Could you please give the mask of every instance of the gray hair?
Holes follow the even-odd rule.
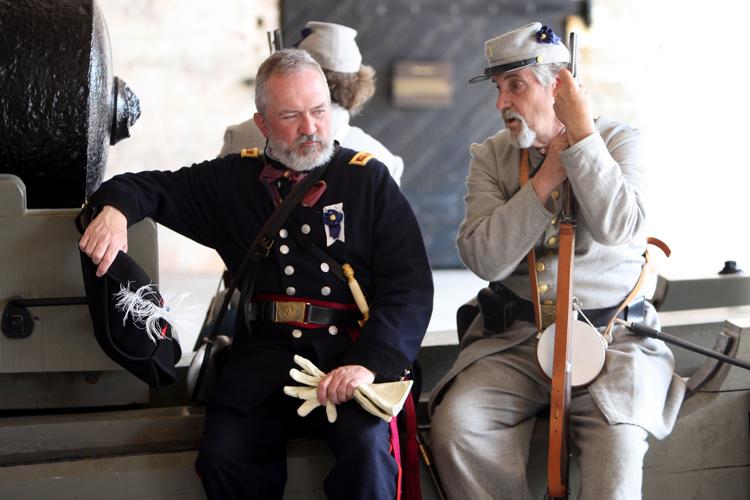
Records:
[[[255,103],[257,111],[264,116],[268,105],[267,86],[268,79],[274,75],[286,75],[298,72],[308,68],[314,69],[320,76],[327,88],[326,78],[320,66],[312,57],[308,52],[298,49],[283,49],[274,53],[265,60],[260,66],[256,75],[255,88]]]
[[[567,67],[567,63],[549,63],[547,64],[538,64],[530,66],[530,69],[539,83],[544,87],[548,87],[554,83],[560,70]]]

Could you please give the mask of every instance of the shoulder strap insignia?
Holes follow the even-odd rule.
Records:
[[[373,154],[366,152],[362,151],[357,153],[353,156],[349,162],[350,165],[364,166],[368,162],[373,158],[375,158]]]
[[[258,148],[243,148],[240,152],[240,156],[243,158],[258,158],[260,153]]]

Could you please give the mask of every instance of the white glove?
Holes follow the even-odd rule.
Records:
[[[404,403],[409,394],[413,382],[412,380],[372,384],[363,384],[356,388],[354,394],[355,399],[370,413],[388,422],[401,411]],[[377,412],[371,411],[363,401],[367,401],[378,410]]]
[[[368,412],[387,422],[400,412],[407,397],[413,382],[409,380],[395,382],[371,384],[362,384],[355,389],[353,398]],[[310,387],[284,386],[284,394],[306,400],[297,410],[298,415],[304,417],[321,404],[317,398],[317,385],[326,375],[311,362],[301,356],[295,355],[294,362],[304,370],[290,369],[290,376],[296,381]],[[335,406],[329,401],[326,405],[326,410],[329,422],[334,423],[337,415]]]
[[[321,405],[317,398],[317,387],[320,381],[327,375],[321,371],[310,361],[300,356],[294,355],[294,362],[304,370],[302,371],[295,368],[290,370],[290,376],[296,381],[310,387],[286,386],[283,389],[285,394],[294,397],[305,400],[300,406],[297,411],[298,415],[305,417],[314,409]],[[326,403],[326,412],[328,421],[331,423],[335,422],[337,415],[336,406],[330,401]]]

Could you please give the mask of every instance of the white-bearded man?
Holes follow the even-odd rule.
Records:
[[[489,301],[467,329],[456,364],[434,390],[431,402],[435,463],[450,499],[531,499],[525,472],[535,417],[550,405],[550,382],[537,365],[537,334],[555,318],[533,312],[548,309],[554,314],[557,297],[558,254],[563,180],[568,180],[577,199],[578,213],[575,237],[573,295],[582,301],[584,314],[602,334],[623,303],[626,307],[620,315],[658,327],[659,319],[653,307],[641,298],[625,303],[644,266],[646,204],[645,172],[638,153],[638,133],[628,126],[603,117],[594,120],[586,94],[566,68],[570,52],[548,27],[533,23],[484,42],[488,68],[473,81],[490,80],[498,90],[496,106],[507,128],[470,148],[472,157],[467,180],[466,211],[456,239],[462,260],[475,274],[491,282]],[[673,373],[673,354],[661,341],[633,336],[623,326],[615,326],[602,371],[590,385],[573,390],[570,411],[571,439],[581,470],[580,500],[641,499],[642,467],[649,433],[661,439],[670,433],[684,394],[684,382]],[[528,265],[531,250],[536,257],[534,266]],[[524,184],[522,171],[529,172],[530,180]]]

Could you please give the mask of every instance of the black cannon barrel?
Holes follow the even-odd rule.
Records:
[[[97,4],[92,0],[0,0],[0,173],[15,174],[25,182],[28,208],[69,208],[81,206],[87,196],[97,188],[103,179],[109,146],[128,136],[130,127],[140,115],[138,99],[120,78],[113,77],[109,35],[104,18]]]

